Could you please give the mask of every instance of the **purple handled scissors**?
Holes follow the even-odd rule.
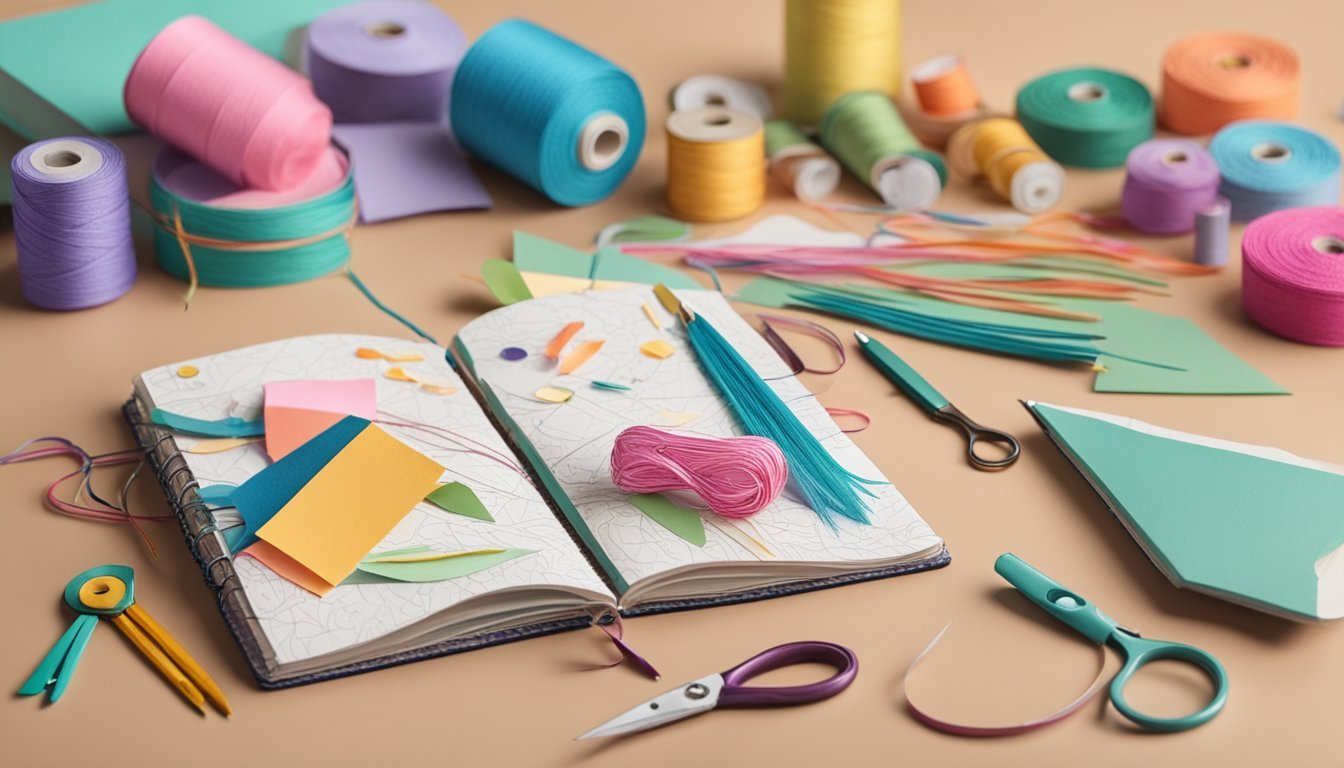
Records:
[[[780,645],[762,652],[727,671],[706,676],[688,683],[648,701],[577,737],[579,740],[627,734],[660,726],[709,711],[719,706],[781,706],[802,704],[829,698],[845,690],[857,675],[858,659],[850,649],[830,642],[805,641]],[[769,671],[802,663],[819,663],[835,667],[838,672],[829,678],[805,685],[780,687],[749,687],[742,685],[752,678]]]

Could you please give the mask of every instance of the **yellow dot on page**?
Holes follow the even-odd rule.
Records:
[[[176,374],[182,378],[192,378],[199,375],[200,371],[196,366],[190,365],[183,365],[177,369]]]
[[[550,386],[546,386],[539,389],[534,393],[534,397],[540,401],[559,404],[566,402],[572,398],[574,393],[570,390],[560,387]]]
[[[669,357],[675,353],[676,349],[669,343],[663,340],[655,340],[644,343],[640,347],[640,351],[646,355],[658,359],[664,359]]]

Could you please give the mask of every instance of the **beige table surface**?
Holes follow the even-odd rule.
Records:
[[[879,333],[970,414],[1024,436],[1024,457],[1013,470],[998,475],[973,472],[961,461],[961,437],[931,422],[861,360],[815,385],[824,404],[868,409],[874,426],[855,437],[950,545],[954,563],[939,571],[752,604],[633,620],[627,636],[666,676],[656,685],[628,670],[578,671],[608,654],[595,632],[572,632],[281,692],[259,692],[172,524],[151,527],[161,558],[153,563],[129,529],[70,519],[43,509],[42,489],[68,465],[58,460],[0,468],[0,560],[5,616],[0,625],[0,687],[14,691],[72,619],[58,598],[69,577],[94,564],[120,562],[136,567],[140,600],[218,677],[237,711],[232,719],[195,716],[110,626],[97,631],[67,695],[55,707],[8,695],[0,705],[0,763],[7,765],[464,765],[917,765],[1053,765],[1284,764],[1344,765],[1344,626],[1303,626],[1178,589],[1162,577],[1016,402],[1028,398],[1125,414],[1172,428],[1287,449],[1308,457],[1344,463],[1344,351],[1290,344],[1249,324],[1239,310],[1239,270],[1235,262],[1222,275],[1176,281],[1172,295],[1143,305],[1190,318],[1294,393],[1286,397],[1196,397],[1093,394],[1089,374],[967,352]],[[357,270],[381,297],[443,340],[493,302],[478,284],[462,278],[486,259],[506,257],[515,227],[581,247],[603,225],[658,209],[663,178],[665,93],[684,76],[713,72],[776,84],[781,70],[781,2],[459,2],[451,11],[473,39],[498,19],[526,15],[620,62],[640,81],[654,126],[636,172],[614,198],[586,209],[561,210],[521,185],[487,169],[482,175],[497,204],[494,211],[427,216],[355,230]],[[293,335],[340,331],[404,334],[339,276],[261,291],[202,290],[184,315],[181,284],[160,272],[142,247],[141,276],[129,295],[105,307],[65,315],[34,310],[19,297],[11,227],[0,229],[0,323],[4,448],[36,435],[64,435],[97,452],[132,445],[118,412],[134,374],[158,364]],[[1265,3],[910,0],[905,7],[906,66],[948,50],[965,54],[990,104],[1007,109],[1018,85],[1052,68],[1091,64],[1125,70],[1156,87],[1164,46],[1195,31],[1226,28],[1264,32],[1289,43],[1303,55],[1302,121],[1344,142],[1344,125],[1332,116],[1344,97],[1344,4],[1331,0]],[[925,730],[905,712],[900,691],[905,666],[946,621],[957,622],[916,683],[925,701],[947,712],[1001,717],[1044,713],[1090,681],[1096,652],[1009,592],[991,569],[994,557],[1011,549],[1145,633],[1203,646],[1225,661],[1233,686],[1226,712],[1206,727],[1173,737],[1138,734],[1098,702],[1054,729],[1001,740],[960,739]],[[572,743],[572,736],[682,680],[724,668],[769,645],[806,638],[830,639],[854,647],[863,665],[851,690],[819,705],[770,711],[722,711],[663,730],[608,744]],[[1135,695],[1151,707],[1173,713],[1202,693],[1202,681],[1158,670]],[[1122,172],[1069,171],[1068,208],[1117,204]],[[984,192],[958,181],[939,205],[953,211],[1002,207]],[[144,480],[132,496],[141,512],[166,509],[158,488]],[[0,15],[14,15],[50,5],[42,0],[7,0]],[[765,212],[804,212],[775,188]],[[1170,253],[1188,253],[1188,239],[1151,242]],[[746,222],[699,230],[728,233]],[[775,676],[798,681],[812,669]]]

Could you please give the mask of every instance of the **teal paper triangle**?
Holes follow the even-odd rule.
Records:
[[[1147,552],[1173,581],[1264,609],[1310,619],[1344,617],[1338,596],[1344,587],[1337,569],[1332,582],[1322,581],[1318,571],[1327,556],[1344,557],[1344,474],[1201,443],[1196,435],[1161,436],[1105,420],[1102,414],[1088,415],[1042,404],[1031,404],[1030,408],[1056,443],[1093,484]],[[1335,584],[1322,592],[1317,584]]]

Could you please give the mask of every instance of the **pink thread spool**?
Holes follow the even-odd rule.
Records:
[[[634,426],[617,435],[611,458],[613,483],[622,490],[631,493],[654,493],[688,489],[699,495],[714,512],[725,517],[744,518],[756,514],[778,497],[787,481],[787,463],[779,447],[767,438],[751,436],[725,438],[669,432],[646,426]]]
[[[1256,219],[1245,229],[1242,239],[1242,300],[1245,313],[1259,325],[1282,337],[1319,346],[1344,346],[1344,209],[1333,207],[1315,207],[1277,211]]]
[[[328,150],[332,120],[330,109],[316,98],[308,80],[201,17],[187,15],[166,26],[142,51],[125,82],[124,99],[129,117],[152,133],[207,165],[239,186],[267,190],[288,190],[304,182],[318,166]]]

